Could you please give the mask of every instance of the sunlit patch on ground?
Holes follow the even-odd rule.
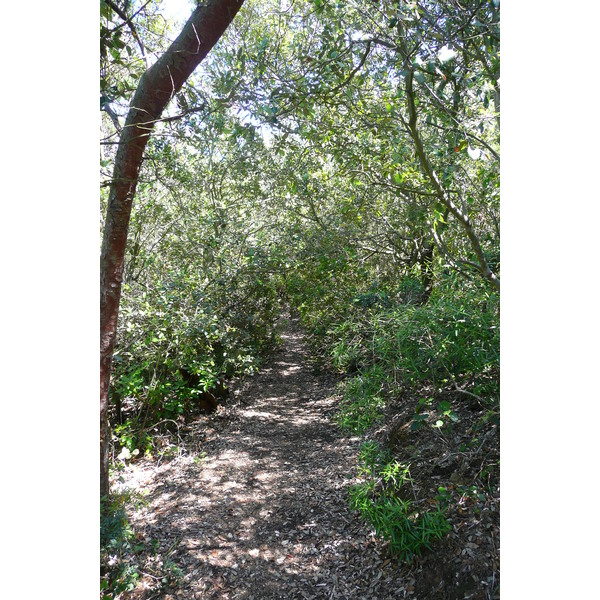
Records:
[[[213,417],[196,421],[191,438],[203,440],[200,454],[185,450],[170,461],[143,460],[123,468],[118,486],[134,491],[141,501],[134,505],[130,517],[138,538],[150,547],[146,573],[133,592],[124,594],[121,600],[149,600],[153,598],[257,600],[282,599],[415,598],[415,568],[392,561],[383,544],[349,507],[348,488],[357,481],[354,467],[362,437],[344,437],[330,417],[336,402],[336,382],[330,378],[314,375],[305,362],[301,336],[287,335],[284,348],[258,376],[243,383],[231,394],[240,401],[221,408]],[[152,575],[161,569],[171,568],[175,579],[167,586]]]

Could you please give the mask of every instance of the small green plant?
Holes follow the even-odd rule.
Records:
[[[446,507],[450,504],[451,498],[451,493],[445,486],[439,486],[438,489],[438,494],[435,499],[442,507]]]
[[[193,463],[196,464],[204,465],[207,455],[205,451],[201,451],[198,455],[193,457]]]
[[[485,493],[476,485],[472,485],[468,486],[459,486],[457,489],[458,493],[460,494],[462,499],[469,499],[479,501],[485,501],[486,497]]]
[[[363,433],[377,421],[380,414],[380,409],[383,405],[382,399],[378,395],[373,397],[367,397],[359,398],[354,401],[344,403],[340,408],[337,418],[340,428],[351,432],[357,434]]]
[[[178,586],[181,582],[183,578],[184,574],[182,569],[170,558],[165,558],[163,565],[163,574],[162,583],[165,585]]]
[[[434,427],[438,428],[447,427],[451,434],[452,427],[452,423],[458,422],[458,417],[452,410],[451,404],[447,401],[441,401],[437,406],[437,415],[438,417],[434,425]]]
[[[422,398],[417,402],[417,406],[415,408],[415,414],[412,419],[410,427],[411,431],[415,431],[419,429],[426,424],[427,420],[429,416],[429,412],[425,412],[426,409],[431,406],[434,398]]]
[[[152,438],[146,430],[141,429],[137,423],[133,420],[127,420],[124,424],[114,426],[114,431],[116,438],[122,448],[127,449],[131,455],[136,455],[150,450],[152,446]]]
[[[127,496],[117,496],[110,499],[102,498],[101,504],[100,540],[101,544],[101,598],[105,600],[111,600],[119,596],[122,592],[134,590],[139,576],[137,562],[130,560],[132,553],[139,551],[140,547],[135,545],[135,535],[128,522],[124,509],[124,505],[127,500]]]
[[[439,429],[447,427],[451,431],[452,424],[458,421],[457,415],[453,412],[451,404],[447,401],[442,401],[438,403],[435,411],[431,411],[431,407],[433,403],[433,398],[421,398],[418,402],[415,408],[415,414],[411,421],[411,430],[416,431],[425,425],[432,414],[436,419],[432,426]],[[425,412],[426,409],[431,412]]]
[[[375,442],[366,442],[362,447],[359,456],[359,472],[364,481],[352,487],[350,494],[350,504],[352,508],[359,511],[364,519],[374,527],[377,534],[388,542],[391,554],[397,555],[402,560],[409,561],[424,548],[431,549],[432,541],[442,538],[451,528],[445,518],[445,510],[439,503],[435,509],[423,511],[419,509],[413,501],[402,497],[403,485],[411,482],[409,466],[392,460],[388,452],[382,451]]]

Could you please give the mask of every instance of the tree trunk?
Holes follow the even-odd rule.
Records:
[[[420,300],[420,304],[425,304],[428,302],[433,290],[433,282],[434,274],[433,263],[435,243],[429,240],[420,257],[419,262],[421,270],[421,280],[424,290]]]
[[[110,191],[101,254],[100,281],[100,447],[100,494],[105,497],[109,492],[108,469],[108,452],[110,437],[108,421],[109,391],[112,356],[115,342],[124,259],[130,215],[143,153],[154,124],[161,116],[166,106],[219,39],[242,5],[245,0],[205,0],[195,9],[181,33],[159,60],[141,76],[119,141]]]
[[[405,90],[408,103],[409,115],[408,123],[405,122],[413,140],[418,158],[425,173],[431,182],[439,200],[446,207],[446,214],[452,213],[456,218],[463,228],[479,263],[472,263],[486,280],[498,291],[500,291],[500,279],[490,268],[468,214],[461,209],[451,198],[440,182],[426,155],[417,126],[417,116],[415,99],[413,89],[413,78],[414,74],[411,70],[405,78]],[[405,56],[409,54],[405,51]]]

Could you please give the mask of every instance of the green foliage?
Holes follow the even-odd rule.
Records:
[[[382,396],[382,388],[385,377],[385,373],[380,365],[373,365],[354,377],[344,382],[342,386],[344,393],[337,416],[337,422],[341,428],[355,434],[363,433],[379,419],[384,402]]]
[[[168,111],[187,113],[180,119],[158,124],[146,150],[131,219],[112,383],[112,399],[123,408],[124,423],[114,428],[120,447],[132,453],[152,448],[151,427],[155,422],[186,417],[210,390],[222,389],[229,377],[255,373],[262,353],[276,342],[276,322],[286,301],[301,316],[315,354],[345,376],[337,419],[342,429],[362,434],[379,421],[388,400],[423,386],[449,390],[459,387],[480,398],[486,410],[481,426],[498,421],[499,375],[499,296],[483,283],[478,265],[481,258],[499,275],[499,56],[498,11],[495,3],[479,3],[462,12],[449,3],[383,3],[375,13],[363,2],[300,0],[283,10],[279,2],[248,3]],[[133,29],[101,1],[101,89],[103,106],[123,115],[144,65]],[[435,530],[435,517],[419,516],[401,495],[379,495],[378,481],[399,492],[408,475],[401,469],[372,464],[369,479],[375,487],[360,497],[380,531],[413,547],[411,533]],[[168,25],[159,15],[160,3],[127,12],[149,55],[168,41]],[[430,424],[446,431],[454,422],[453,406],[429,392],[413,416],[413,430]],[[106,117],[102,165],[106,183],[114,160],[114,123]],[[410,99],[406,87],[412,73],[417,137],[405,125]],[[450,196],[465,218],[449,210],[443,195]],[[425,168],[418,151],[419,141],[430,168]]]
[[[136,420],[129,419],[122,424],[115,425],[114,430],[114,434],[118,441],[121,448],[125,448],[130,454],[134,456],[142,452],[150,450],[152,446],[152,439],[147,430],[142,428]]]
[[[425,548],[430,549],[433,541],[441,538],[452,529],[444,517],[444,509],[438,504],[435,509],[424,510],[418,507],[414,501],[405,498],[405,486],[410,483],[409,466],[393,461],[388,453],[383,451],[373,442],[366,442],[362,447],[359,457],[359,472],[363,481],[352,488],[350,494],[351,507],[359,511],[364,519],[374,527],[377,534],[389,543],[390,552],[403,560],[410,561]]]
[[[126,506],[134,501],[130,495],[124,494],[101,499],[100,546],[101,569],[100,596],[103,600],[117,600],[123,592],[132,591],[136,586],[141,573],[148,568],[144,566],[149,557],[155,555],[159,552],[157,540],[147,542],[139,541],[127,519]],[[183,577],[183,571],[172,559],[169,552],[158,561],[153,561],[155,574],[163,586],[177,586]],[[156,563],[161,567],[156,570]]]
[[[253,207],[250,199],[259,196],[258,183],[251,175],[263,142],[254,135],[228,137],[222,128],[239,126],[219,114],[202,124],[210,130],[194,137],[188,146],[159,138],[151,139],[147,150],[151,162],[146,164],[131,218],[132,233],[127,250],[118,334],[113,363],[113,399],[127,408],[126,417],[142,428],[162,419],[175,419],[186,415],[206,402],[206,393],[224,394],[227,378],[255,372],[261,354],[277,340],[275,324],[280,312],[280,258],[266,231],[258,225],[263,207],[259,202]],[[212,160],[217,151],[236,167],[236,176],[229,177],[227,160]]]
[[[338,286],[332,295],[316,294],[314,284],[307,293],[291,295],[293,300],[301,302],[300,308],[305,324],[314,331],[323,353],[328,352],[333,366],[344,373],[360,372],[346,383],[343,403],[344,425],[350,429],[361,420],[359,431],[368,422],[373,423],[374,408],[381,408],[386,396],[397,393],[401,388],[430,382],[438,386],[460,386],[482,398],[492,408],[499,403],[499,296],[480,286],[472,285],[453,276],[445,276],[426,303],[414,302],[418,287],[410,277],[397,285],[375,288],[371,286],[369,294],[355,293],[352,279],[346,282],[347,288]],[[453,419],[450,406],[440,407],[438,419],[449,423]],[[386,298],[385,304],[370,302],[374,298]],[[359,298],[362,302],[348,302],[349,297]],[[370,415],[365,419],[358,419],[361,414]],[[369,306],[365,306],[364,298],[369,298]],[[417,423],[425,417],[417,417]]]
[[[209,288],[195,278],[182,273],[170,276],[155,288],[150,288],[141,293],[132,285],[126,287],[121,314],[118,342],[114,358],[113,387],[115,397],[132,399],[138,404],[137,419],[141,427],[162,419],[174,419],[191,411],[207,392],[223,389],[227,378],[235,375],[252,373],[255,369],[260,351],[273,341],[275,314],[279,307],[276,287],[268,282],[234,282],[225,294],[226,284],[217,283]]]
[[[100,541],[101,545],[101,569],[104,573],[101,577],[101,599],[112,600],[116,598],[123,592],[133,590],[139,578],[139,567],[136,560],[131,560],[132,554],[141,549],[135,542],[135,535],[128,522],[125,512],[124,505],[127,500],[126,496],[116,496],[109,500],[105,498],[101,499]]]
[[[447,429],[451,432],[452,423],[456,422],[458,418],[452,409],[450,402],[444,400],[438,403],[436,410],[432,410],[433,398],[421,398],[417,403],[415,410],[415,414],[412,419],[410,430],[415,431],[419,429],[429,421],[430,417],[434,419],[433,427]]]
[[[499,352],[498,309],[497,298],[491,298],[486,294],[478,297],[475,291],[461,296],[451,289],[437,291],[427,304],[403,306],[373,315],[371,330],[366,332],[369,337],[365,341],[363,353],[366,360],[370,354],[385,362],[396,377],[407,383],[429,380],[439,383],[450,378],[465,379],[497,365]]]

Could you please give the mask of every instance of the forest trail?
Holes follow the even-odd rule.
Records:
[[[146,490],[146,499],[129,518],[140,541],[156,540],[156,560],[167,561],[179,584],[166,590],[149,571],[142,575],[135,591],[126,597],[138,600],[156,598],[249,599],[318,599],[351,598],[378,599],[411,597],[413,579],[392,560],[348,505],[348,488],[354,481],[354,466],[361,439],[344,437],[330,417],[336,406],[335,381],[328,375],[315,375],[309,366],[306,345],[296,323],[288,318],[281,346],[269,359],[256,377],[249,378],[234,391],[234,399],[198,427],[196,440],[204,453],[201,461],[185,455],[165,463],[144,461],[126,468],[122,476],[126,487]]]

